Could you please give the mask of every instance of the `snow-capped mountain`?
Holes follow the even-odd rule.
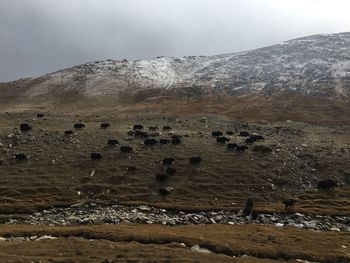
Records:
[[[212,56],[195,56],[179,58],[165,57],[133,61],[123,61],[111,60],[88,63],[35,78],[25,79],[10,83],[0,83],[0,92],[4,94],[8,92],[15,93],[19,96],[29,98],[58,94],[62,92],[77,93],[88,96],[112,95],[118,97],[121,93],[134,94],[140,91],[159,89],[165,93],[169,91],[190,92],[196,94],[214,94],[218,93],[236,96],[249,95],[273,95],[285,92],[335,99],[346,100],[350,99],[350,33],[341,33],[337,34],[317,35],[292,40],[272,46],[245,52]]]

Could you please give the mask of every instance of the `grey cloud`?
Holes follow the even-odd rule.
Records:
[[[0,0],[0,81],[8,81],[23,77],[41,74],[89,61],[108,59],[136,59],[160,56],[210,55],[251,49],[273,44],[293,38],[311,34],[345,31],[350,31],[350,18],[344,13],[339,12],[348,4],[342,0],[310,0],[302,2],[301,0],[265,0],[99,0]],[[327,11],[327,4],[331,6],[339,5],[329,14],[321,13]],[[323,7],[322,12],[308,8],[312,5]]]

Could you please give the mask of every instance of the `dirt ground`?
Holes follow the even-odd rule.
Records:
[[[13,242],[0,242],[0,256],[1,262],[27,262],[31,260],[45,262],[101,262],[105,259],[118,260],[114,262],[143,262],[214,262],[265,262],[296,262],[297,259],[315,262],[350,262],[350,233],[319,232],[314,231],[253,225],[233,226],[226,225],[170,226],[132,224],[128,225],[108,226],[104,225],[94,226],[66,227],[31,226],[20,225],[16,226],[0,226],[0,236],[15,236],[20,237],[50,235],[60,238],[52,240]],[[212,251],[212,253],[207,254],[191,251],[190,247],[197,244]]]

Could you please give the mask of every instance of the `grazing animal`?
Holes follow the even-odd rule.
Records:
[[[68,136],[69,136],[74,134],[72,130],[67,130],[63,133]]]
[[[172,144],[176,145],[181,144],[181,140],[180,137],[176,137],[171,140],[172,142]]]
[[[19,153],[14,155],[14,159],[19,161],[23,161],[27,160],[27,156],[26,155],[22,153]]]
[[[244,145],[237,145],[236,150],[239,152],[243,152],[248,149],[248,147]]]
[[[251,136],[249,137],[247,137],[245,141],[245,143],[249,144],[253,143],[257,141],[255,137]]]
[[[163,131],[169,131],[173,129],[169,126],[163,126]]]
[[[169,166],[175,162],[175,159],[172,157],[168,157],[170,158],[164,158],[162,162],[164,164],[162,165]]]
[[[149,129],[149,131],[157,131],[159,128],[160,127],[154,126],[150,126]]]
[[[246,131],[241,131],[239,134],[239,136],[244,137],[248,137],[249,135],[250,134]]]
[[[294,207],[294,205],[296,201],[292,199],[286,199],[281,202],[285,205],[285,208],[286,210],[291,207],[295,208]]]
[[[127,169],[128,172],[135,172],[137,168],[135,167],[137,166],[128,166]]]
[[[230,136],[234,135],[234,132],[232,131],[228,131],[227,130],[226,135],[230,135]]]
[[[110,124],[108,123],[101,123],[100,128],[102,129],[106,129],[110,127]]]
[[[153,139],[145,139],[144,141],[144,145],[147,146],[153,146],[157,144],[158,143],[157,140]]]
[[[43,118],[44,116],[44,114],[40,113],[38,113],[37,116],[37,118]]]
[[[331,179],[326,179],[319,181],[317,185],[318,190],[319,189],[328,190],[333,190],[335,186],[336,188],[338,185],[339,184],[335,181]]]
[[[90,156],[91,159],[94,160],[98,160],[102,159],[102,155],[99,153],[91,153]]]
[[[120,152],[124,154],[131,153],[133,152],[133,148],[129,146],[124,146],[120,147]]]
[[[253,134],[255,135],[251,135],[249,136],[253,138],[257,141],[266,139],[261,135],[259,135]]]
[[[170,141],[167,139],[160,139],[159,141],[160,145],[165,145],[169,143]]]
[[[163,196],[170,194],[173,190],[174,192],[174,188],[172,187],[168,187],[164,188],[160,188],[159,190],[159,194]]]
[[[115,145],[119,144],[118,140],[114,139],[109,139],[107,142],[108,145],[111,146],[117,146]]]
[[[176,169],[173,167],[169,167],[166,169],[166,173],[171,176],[175,174],[176,173]]]
[[[253,210],[254,206],[253,200],[250,198],[248,198],[244,209],[242,214],[244,218],[245,217],[250,216]]]
[[[81,123],[78,123],[74,124],[74,126],[75,129],[80,129],[85,128],[85,125]]]
[[[142,130],[145,128],[143,126],[139,124],[135,124],[133,127],[134,130]]]
[[[199,165],[200,164],[202,160],[201,157],[197,156],[199,157],[190,157],[189,161],[191,165]]]
[[[259,214],[258,213],[256,210],[253,210],[251,214],[251,220],[257,220]]]
[[[163,182],[169,179],[169,176],[165,174],[157,174],[155,178],[157,180],[155,181],[162,182]]]
[[[221,143],[225,144],[225,143],[230,141],[231,140],[225,137],[221,136],[222,137],[217,137],[216,140],[217,143]]]
[[[32,130],[32,128],[29,124],[25,123],[21,123],[23,124],[20,124],[20,130],[23,132],[27,132],[31,130]]]
[[[136,131],[134,134],[135,137],[144,138],[148,138],[149,137],[148,133],[143,131],[137,130]]]
[[[228,144],[227,145],[227,149],[235,150],[236,149],[238,145],[235,143],[230,143]]]
[[[255,146],[253,149],[254,152],[268,153],[272,152],[272,149],[270,147],[262,145],[257,145],[259,146]]]
[[[213,131],[212,133],[212,137],[216,137],[223,136],[223,133],[220,131]]]

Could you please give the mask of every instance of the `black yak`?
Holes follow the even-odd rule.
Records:
[[[102,159],[102,155],[99,153],[91,153],[90,156],[91,160],[98,160]]]
[[[27,132],[31,130],[32,130],[32,128],[29,124],[25,123],[21,123],[23,124],[20,124],[20,130],[23,132]]]
[[[110,124],[108,123],[101,123],[100,128],[102,129],[106,129],[110,127]]]
[[[225,143],[230,141],[231,140],[225,137],[221,136],[222,137],[217,137],[216,140],[217,143],[220,143],[225,144]]]
[[[85,125],[81,123],[78,123],[74,124],[74,126],[75,129],[80,129],[85,128]]]
[[[333,190],[335,186],[336,187],[338,186],[337,182],[331,179],[326,179],[319,181],[317,185],[318,190],[319,189],[328,190]]]
[[[124,154],[131,153],[133,152],[133,148],[129,146],[124,146],[120,147],[120,152]]]
[[[145,139],[143,144],[146,146],[153,146],[157,144],[158,143],[157,140],[153,139]]]
[[[199,157],[190,157],[189,160],[190,164],[193,165],[199,165],[201,163],[202,159],[202,158],[198,156]]]

